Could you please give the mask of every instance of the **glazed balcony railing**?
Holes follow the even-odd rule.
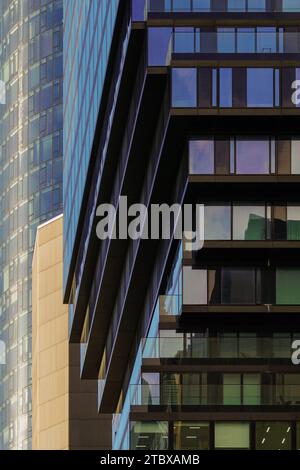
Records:
[[[189,175],[213,175],[256,176],[269,175],[288,176],[300,174],[300,140],[297,138],[282,140],[271,137],[248,137],[236,136],[219,139],[209,138],[202,138],[190,140],[188,152],[189,154]]]
[[[242,386],[240,384],[208,385],[180,385],[175,384],[161,384],[131,385],[129,390],[132,406],[300,406],[300,384],[276,385],[247,384]]]
[[[300,32],[291,32],[277,31],[273,28],[230,28],[221,28],[217,31],[209,32],[199,30],[201,29],[185,28],[179,28],[173,32],[171,40],[171,52],[177,54],[241,54],[274,54],[278,53],[283,54],[296,54],[300,52]]]
[[[174,295],[161,295],[159,298],[159,314],[162,315],[180,315],[181,311],[182,303],[182,296],[178,294]]]
[[[152,337],[143,338],[143,359],[220,359],[224,360],[249,359],[290,359],[292,354],[291,344],[293,340],[289,337],[284,338],[258,337],[249,336],[237,337],[212,337],[206,338],[188,335],[178,334],[176,337]]]
[[[219,13],[281,13],[291,13],[300,12],[300,4],[298,0],[285,0],[279,1],[271,0],[223,0],[219,1],[213,0],[147,0],[147,13]]]

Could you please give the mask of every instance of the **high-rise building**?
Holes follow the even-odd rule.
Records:
[[[66,126],[71,137],[65,134],[65,294],[70,309],[70,342],[81,342],[80,373],[83,379],[98,380],[98,413],[112,413],[113,448],[141,450],[174,449],[190,450],[211,449],[295,449],[300,447],[300,369],[291,360],[293,340],[300,339],[300,274],[299,259],[300,237],[300,148],[298,87],[300,78],[300,0],[133,0],[114,3],[113,19],[104,7],[80,29],[80,19],[92,14],[92,8],[71,22],[71,10],[66,18],[66,37],[75,56],[73,70],[71,63],[72,53],[66,56],[66,87],[77,97],[66,101]],[[122,196],[126,196],[128,205],[142,202],[149,210],[152,204],[199,204],[204,211],[204,246],[189,252],[186,241],[172,236],[161,239],[128,238],[100,240],[97,236],[97,206],[107,202],[122,212]],[[106,49],[99,49],[106,40]]]
[[[32,269],[32,347],[33,351],[32,366],[32,446],[33,450],[81,450],[106,449],[111,447],[111,433],[105,431],[110,428],[111,415],[106,416],[106,424],[103,416],[97,413],[97,381],[85,381],[80,379],[79,368],[79,344],[69,344],[68,319],[68,306],[63,304],[62,288],[63,242],[63,219],[61,215],[39,226],[37,230]]]
[[[0,4],[0,78],[4,84],[6,93],[6,104],[0,104],[0,196],[1,206],[0,229],[0,339],[6,344],[6,365],[0,365],[0,449],[26,449],[31,447],[31,303],[31,273],[32,257],[37,225],[62,212],[62,117],[63,33],[63,0],[2,0]]]

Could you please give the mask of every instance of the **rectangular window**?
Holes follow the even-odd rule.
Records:
[[[257,52],[260,53],[276,53],[277,48],[276,43],[276,28],[272,27],[258,27],[257,30]]]
[[[189,146],[189,170],[190,174],[214,174],[214,139],[209,140],[196,140],[190,141]]]
[[[300,240],[300,207],[298,206],[288,206],[287,209],[287,239],[290,240]]]
[[[228,0],[228,11],[237,12],[242,12],[246,11],[246,0]]]
[[[197,68],[172,68],[172,107],[197,107]]]
[[[149,27],[148,30],[148,64],[151,66],[163,66],[167,65],[167,58],[169,50],[171,37],[172,37],[172,28],[159,28]]]
[[[232,269],[224,268],[221,272],[221,304],[251,305],[255,304],[256,299],[255,292],[256,292],[255,285],[255,269]]]
[[[215,449],[250,449],[250,427],[249,423],[235,422],[215,422]]]
[[[209,423],[194,421],[190,422],[182,421],[174,422],[174,450],[208,450],[209,448]]]
[[[266,230],[265,207],[263,206],[239,206],[233,206],[233,240],[264,240],[266,237]]]
[[[204,223],[205,235],[205,240],[231,240],[231,206],[222,206],[205,206],[205,219]]]
[[[256,450],[291,450],[292,433],[291,428],[291,423],[287,422],[257,422],[255,426],[256,426]]]
[[[297,140],[293,139],[291,145],[291,173],[294,174],[300,174],[300,140]]]
[[[219,80],[220,86],[219,84],[220,89],[219,98],[219,106],[221,107],[228,108],[232,107],[233,103],[232,98],[232,69],[230,68],[220,68],[219,71]]]
[[[261,403],[261,379],[259,374],[244,374],[243,377],[243,404],[246,405],[260,405]]]
[[[237,52],[240,53],[254,53],[255,51],[255,29],[253,28],[237,28]]]
[[[236,174],[269,174],[269,153],[270,151],[269,140],[237,140],[236,145]]]
[[[160,421],[149,421],[147,422],[132,422],[131,425],[130,439],[131,441],[131,450],[168,450],[168,422]]]
[[[266,11],[266,0],[248,0],[248,11],[251,12],[262,12]]]
[[[174,52],[177,53],[191,53],[195,52],[195,35],[194,28],[175,28],[174,37]],[[161,46],[157,45],[158,50]]]
[[[218,53],[234,53],[235,51],[235,29],[233,28],[218,28],[217,31],[217,47]]]
[[[223,377],[223,405],[240,405],[241,403],[241,378],[240,374],[224,374]]]
[[[204,270],[194,269],[191,268],[193,267],[185,266],[183,268],[183,305],[207,305],[207,271]]]
[[[274,103],[274,70],[271,68],[247,68],[247,107],[273,107]]]
[[[299,0],[283,0],[282,9],[283,12],[299,12],[300,10]]]
[[[276,303],[279,305],[300,305],[300,288],[299,290],[300,282],[300,270],[295,268],[290,268],[288,269],[277,269],[276,274]]]

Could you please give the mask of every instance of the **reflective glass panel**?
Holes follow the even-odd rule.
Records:
[[[215,422],[215,449],[249,449],[250,445],[250,427],[249,423],[237,422]]]
[[[265,230],[266,226],[265,213],[265,206],[233,206],[233,240],[265,240]]]
[[[170,42],[172,34],[172,28],[153,28],[149,27],[148,30],[148,64],[151,66],[165,66],[167,62],[167,58],[170,45]]]
[[[177,450],[209,450],[209,423],[198,422],[196,421],[188,422],[180,421],[174,423],[174,449]]]
[[[276,303],[280,305],[300,305],[300,288],[299,290],[300,282],[300,270],[296,268],[290,268],[288,269],[277,269],[276,274]]]
[[[168,423],[161,421],[149,421],[145,422],[131,422],[131,450],[164,450],[168,449]]]
[[[237,52],[240,53],[254,53],[255,51],[255,29],[253,28],[238,28],[237,31]]]
[[[272,68],[247,68],[247,107],[273,107],[274,103],[274,86],[273,73],[274,73]]]
[[[276,28],[264,28],[260,27],[262,28],[257,28],[257,52],[260,53],[276,53],[277,48],[276,43]]]
[[[287,209],[287,239],[290,240],[300,240],[300,207],[298,206],[288,206]]]
[[[237,140],[236,145],[236,170],[237,174],[269,174],[269,140],[261,140],[257,141],[253,140]]]
[[[194,68],[172,68],[172,105],[175,107],[197,107],[197,70]]]
[[[230,269],[224,268],[221,272],[221,304],[235,304],[239,305],[248,304],[255,304],[255,269]]]
[[[287,422],[256,422],[256,450],[291,450],[291,423]]]
[[[195,141],[197,140],[190,141],[189,146],[189,167],[190,174],[214,174],[214,140],[212,139],[210,140],[203,140]]]
[[[205,232],[205,240],[231,240],[231,206],[205,206],[205,222],[204,226]]]

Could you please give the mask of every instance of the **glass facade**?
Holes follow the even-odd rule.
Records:
[[[218,1],[210,0],[148,0],[148,13],[167,13],[172,12],[176,13],[181,12],[198,12],[202,13],[213,12],[242,13],[246,12],[253,13],[276,12],[292,13],[300,11],[300,6],[298,0],[284,0],[277,2],[269,2],[266,0],[222,0]]]
[[[229,138],[203,138],[190,140],[189,145],[189,175],[270,175],[274,174],[283,175],[296,175],[300,174],[300,141],[298,137],[287,139],[283,139],[272,137],[251,137],[233,136]]]
[[[65,208],[64,245],[65,294],[70,303],[71,341],[81,341],[81,374],[98,381],[98,412],[112,413],[113,449],[156,450],[258,449],[268,441],[267,447],[294,448],[297,437],[297,414],[300,403],[300,377],[291,370],[291,342],[300,337],[287,323],[300,304],[299,289],[300,273],[291,254],[300,240],[300,203],[293,191],[300,174],[300,141],[294,119],[299,113],[294,82],[300,78],[299,53],[300,29],[292,15],[257,15],[266,12],[293,12],[296,4],[284,0],[272,1],[240,0],[156,0],[124,2],[115,1],[92,2],[75,0],[66,4],[65,29],[66,53],[64,58],[65,72],[64,194]],[[150,204],[162,200],[199,203],[204,207],[204,250],[188,251],[188,243],[169,239],[146,246],[144,240],[98,242],[93,233],[97,200],[118,205],[120,194]],[[188,15],[191,11],[204,13],[223,11],[226,15]],[[271,422],[263,422],[265,411],[275,412]],[[255,191],[255,182],[264,190]],[[90,183],[89,170],[94,170]],[[83,215],[83,231],[79,221]]]
[[[169,449],[188,451],[211,450],[280,450],[299,450],[300,428],[300,423],[296,423],[288,421],[260,421],[252,422],[222,421],[206,422],[194,420],[195,421],[173,421],[168,427],[168,422],[160,421],[137,421],[132,423],[131,434],[131,450],[166,450],[165,442],[169,442]],[[254,438],[252,442],[252,435]]]
[[[64,136],[64,284],[68,275],[78,223],[83,194],[99,110],[110,51],[115,22],[119,4],[119,0],[92,1],[84,0],[65,1],[64,36],[65,45],[64,64],[65,77],[64,84],[64,118],[66,122]]]
[[[22,0],[2,0],[0,6],[0,79],[6,83],[6,105],[0,105],[0,130],[1,134],[0,161],[0,193],[1,207],[0,240],[0,337],[6,344],[6,366],[0,366],[0,449],[28,449],[31,444],[31,266],[37,225],[61,213],[62,209],[62,120],[63,30],[62,26],[63,14],[62,0],[40,0],[36,1]]]
[[[0,4],[0,77],[6,87],[6,105],[0,105],[0,127],[1,137],[0,160],[0,183],[1,205],[0,240],[0,338],[6,343],[6,366],[0,366],[0,449],[28,449],[31,444],[31,266],[37,225],[61,213],[62,209],[62,154],[63,148],[62,119],[63,31],[62,27],[63,13],[62,0],[42,0],[36,1],[22,0],[4,1]]]
[[[299,68],[281,67],[283,68],[261,67],[250,67],[216,68],[205,67],[195,68],[185,68],[173,68],[171,76],[172,96],[172,107],[177,108],[253,108],[257,109],[264,108],[297,108],[298,104],[294,100],[294,91],[293,84],[298,78],[300,74]],[[256,87],[257,83],[260,83],[260,87]]]

